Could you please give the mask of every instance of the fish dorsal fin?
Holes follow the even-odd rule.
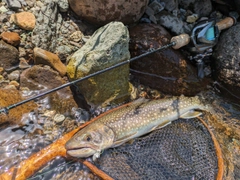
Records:
[[[189,111],[181,115],[180,118],[187,119],[194,118],[199,116],[203,114],[202,113],[198,111],[196,111],[192,110],[194,111]]]
[[[112,147],[116,147],[121,145],[126,142],[132,139],[133,137],[134,139],[134,135],[138,133],[137,132],[133,132],[135,133],[130,134],[127,136],[125,136],[121,138],[114,142]]]

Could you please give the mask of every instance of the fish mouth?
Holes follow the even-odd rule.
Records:
[[[96,153],[99,148],[99,147],[93,144],[80,144],[75,141],[68,141],[65,145],[65,147],[67,154],[73,157],[82,158],[88,157]]]
[[[81,158],[85,158],[90,156],[96,153],[96,150],[89,147],[80,147],[82,148],[67,149],[67,154],[71,156],[72,157]]]

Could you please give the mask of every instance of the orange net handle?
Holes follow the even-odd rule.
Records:
[[[107,112],[106,112],[95,118],[66,134],[62,137],[53,143],[39,151],[39,152],[32,155],[27,159],[21,162],[17,167],[15,166],[11,168],[6,172],[0,175],[0,180],[13,180],[11,179],[20,180],[24,180],[30,177],[36,173],[36,172],[50,161],[54,159],[58,156],[67,157],[65,146],[66,142],[72,138],[72,137],[75,133],[89,124],[95,121],[101,117],[111,112],[111,110]],[[101,178],[107,180],[112,180],[112,178],[99,169],[89,162],[87,161],[82,161],[82,163],[88,167],[91,171]],[[126,104],[122,106],[128,105],[129,104]]]
[[[109,176],[105,173],[89,162],[90,161],[84,160],[86,161],[79,161],[81,162],[86,166],[95,174],[99,177],[103,179],[104,180],[115,180]]]
[[[217,180],[221,180],[223,179],[224,167],[224,163],[221,149],[219,144],[216,138],[212,132],[209,128],[207,124],[206,124],[202,118],[198,117],[197,117],[201,122],[207,129],[210,134],[214,144],[216,150],[216,154],[218,159],[218,173],[216,179]]]

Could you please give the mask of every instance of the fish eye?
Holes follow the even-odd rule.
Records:
[[[87,138],[86,139],[88,142],[91,141],[91,136],[89,135],[85,137]]]

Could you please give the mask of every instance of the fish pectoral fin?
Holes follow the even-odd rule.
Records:
[[[163,123],[154,127],[150,130],[150,132],[155,130],[160,129],[172,123],[170,122],[172,121],[167,121]]]
[[[202,113],[198,111],[196,111],[192,110],[194,111],[189,111],[181,115],[180,118],[187,119],[194,118],[199,116],[203,114]]]
[[[120,139],[119,139],[113,143],[112,147],[116,147],[121,145],[126,142],[131,140],[134,136],[134,135],[138,133],[136,132],[134,133],[133,133]]]

